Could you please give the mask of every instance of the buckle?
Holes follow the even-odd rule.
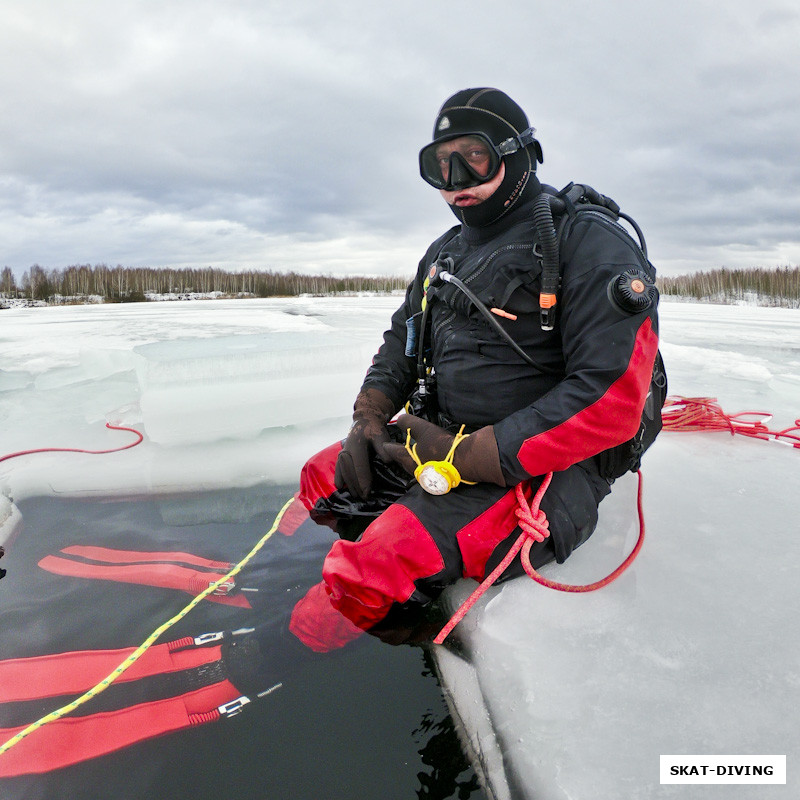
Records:
[[[232,579],[222,583],[214,590],[212,594],[219,596],[224,596],[229,594],[235,587],[235,583]],[[213,581],[208,585],[212,585],[214,583]]]
[[[509,138],[500,143],[497,147],[497,149],[501,156],[509,155],[528,146],[536,141],[535,136],[535,127],[530,127],[517,136]]]
[[[194,643],[196,646],[200,646],[222,640],[224,636],[224,632],[212,632],[203,634],[194,638]]]
[[[501,142],[496,148],[501,156],[505,156],[513,153],[519,150],[520,146],[518,140],[515,138],[510,138]]]
[[[240,696],[240,697],[218,707],[218,711],[222,716],[229,717],[239,714],[247,704],[251,702],[247,696]]]

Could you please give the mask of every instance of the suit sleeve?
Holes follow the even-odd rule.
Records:
[[[504,476],[510,485],[533,476],[561,470],[628,440],[638,432],[658,347],[658,322],[656,304],[636,314],[621,310],[609,297],[608,286],[615,277],[632,268],[644,270],[654,281],[654,271],[625,233],[596,220],[579,220],[563,247],[562,260],[566,262],[559,300],[559,324],[565,368],[563,379],[548,392],[529,406],[505,418],[494,426]]]

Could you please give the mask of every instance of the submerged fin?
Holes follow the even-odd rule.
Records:
[[[224,576],[231,567],[230,563],[211,560],[185,553],[121,551],[102,547],[77,545],[64,548],[61,553],[90,561],[51,555],[46,556],[37,563],[41,568],[58,575],[112,581],[180,590],[195,596]],[[225,592],[210,594],[206,599],[213,602],[245,608],[251,608],[249,601],[242,594],[232,595]]]
[[[82,693],[94,686],[120,665],[137,648],[77,651],[0,661],[0,702],[5,703]],[[150,647],[134,664],[117,678],[116,682],[127,682],[162,673],[180,671],[219,660],[222,647],[196,647],[193,637],[184,638]]]
[[[190,565],[211,569],[228,571],[234,566],[233,563],[210,559],[200,556],[183,552],[167,551],[138,551],[120,550],[97,546],[81,545],[74,545],[63,548],[61,552],[68,555],[72,555],[101,562],[123,564],[158,562],[166,562]]]
[[[230,668],[225,655],[239,635],[246,644],[253,629],[241,629],[230,633],[209,633],[195,638],[187,637],[152,647],[114,681],[125,685],[122,696],[142,698],[160,688],[160,695],[150,700],[132,702],[123,707],[77,716],[65,716],[44,722],[0,755],[0,778],[50,771],[104,755],[148,739],[236,714],[251,700],[233,683],[237,671]],[[0,662],[0,702],[11,703],[85,692],[94,687],[121,665],[136,648],[123,648],[114,650],[78,651]],[[28,726],[0,727],[0,744],[5,744]],[[255,678],[258,665],[257,648],[254,649],[251,669]]]
[[[79,717],[65,717],[49,723],[36,730],[0,756],[0,777],[8,777],[54,770],[104,755],[151,738],[216,720],[237,710],[247,701],[228,679],[217,683],[187,692],[177,696],[139,704],[118,710]],[[9,740],[27,726],[19,726],[14,728],[0,728],[0,743]]]

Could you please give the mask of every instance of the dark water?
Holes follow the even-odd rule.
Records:
[[[355,645],[306,665],[269,696],[256,701],[238,716],[146,741],[115,753],[43,774],[0,779],[0,796],[5,800],[36,798],[193,798],[256,798],[401,800],[451,798],[483,800],[476,776],[463,757],[426,651],[421,647],[391,646],[365,635]],[[76,650],[136,646],[187,603],[190,595],[174,590],[55,575],[36,566],[40,559],[68,545],[89,544],[128,550],[176,550],[238,562],[271,525],[275,514],[292,491],[290,487],[262,488],[163,500],[103,502],[36,498],[20,505],[26,526],[2,561],[9,574],[0,582],[1,625],[0,660]],[[239,582],[260,589],[249,596],[253,609],[240,609],[204,602],[159,640],[249,626],[287,611],[319,577],[322,560],[335,536],[332,531],[308,521],[291,537],[274,534]],[[64,703],[62,699],[0,706],[0,727],[28,723]]]

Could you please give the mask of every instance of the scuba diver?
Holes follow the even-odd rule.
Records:
[[[38,741],[0,758],[0,776],[50,769],[236,711],[321,654],[336,650],[367,632],[393,643],[429,641],[441,626],[432,603],[447,586],[466,576],[481,582],[501,562],[520,534],[517,486],[529,502],[550,472],[553,476],[539,506],[547,519],[529,553],[532,566],[564,561],[595,531],[599,504],[620,475],[637,468],[642,454],[659,432],[667,381],[659,353],[656,277],[637,226],[613,202],[588,187],[571,184],[559,193],[536,178],[543,151],[523,110],[506,94],[490,87],[458,91],[437,111],[432,141],[419,152],[420,176],[439,192],[459,222],[429,246],[367,372],[354,406],[353,423],[346,437],[310,459],[303,469],[288,536],[310,515],[341,533],[324,559],[322,577],[284,611],[257,627],[158,645],[125,680],[127,685],[162,678],[164,698],[132,707],[146,706],[149,722],[96,713],[52,727],[50,744]],[[0,663],[0,702],[17,702],[84,689],[128,651],[83,652]],[[158,573],[141,568],[141,553],[123,557],[140,566],[121,568],[118,554],[71,549],[40,564],[58,574],[134,581],[190,591],[197,577],[183,564]],[[85,726],[77,753],[67,754],[62,738],[67,727]],[[518,555],[500,580],[523,574]],[[636,228],[639,245],[618,222],[621,216]],[[211,568],[192,559],[191,570]],[[180,690],[168,677],[181,674]]]
[[[435,599],[446,586],[465,576],[480,581],[499,564],[519,534],[515,488],[520,483],[529,501],[549,472],[554,474],[540,505],[550,524],[530,550],[532,566],[564,560],[594,532],[599,505],[616,477],[637,466],[642,453],[659,431],[667,381],[659,354],[656,273],[643,250],[617,221],[622,214],[616,204],[590,188],[571,185],[561,192],[540,184],[535,171],[544,154],[524,111],[506,94],[492,87],[461,90],[444,102],[436,117],[432,141],[419,152],[421,178],[440,192],[459,223],[430,245],[369,369],[354,405],[353,423],[346,440],[313,457],[302,471],[300,499],[315,515],[375,512],[377,516],[356,541],[335,541],[324,563],[321,580],[295,607],[289,629],[312,650],[327,651]],[[387,501],[378,497],[388,467],[402,467],[408,479]],[[502,577],[521,574],[518,558]]]

